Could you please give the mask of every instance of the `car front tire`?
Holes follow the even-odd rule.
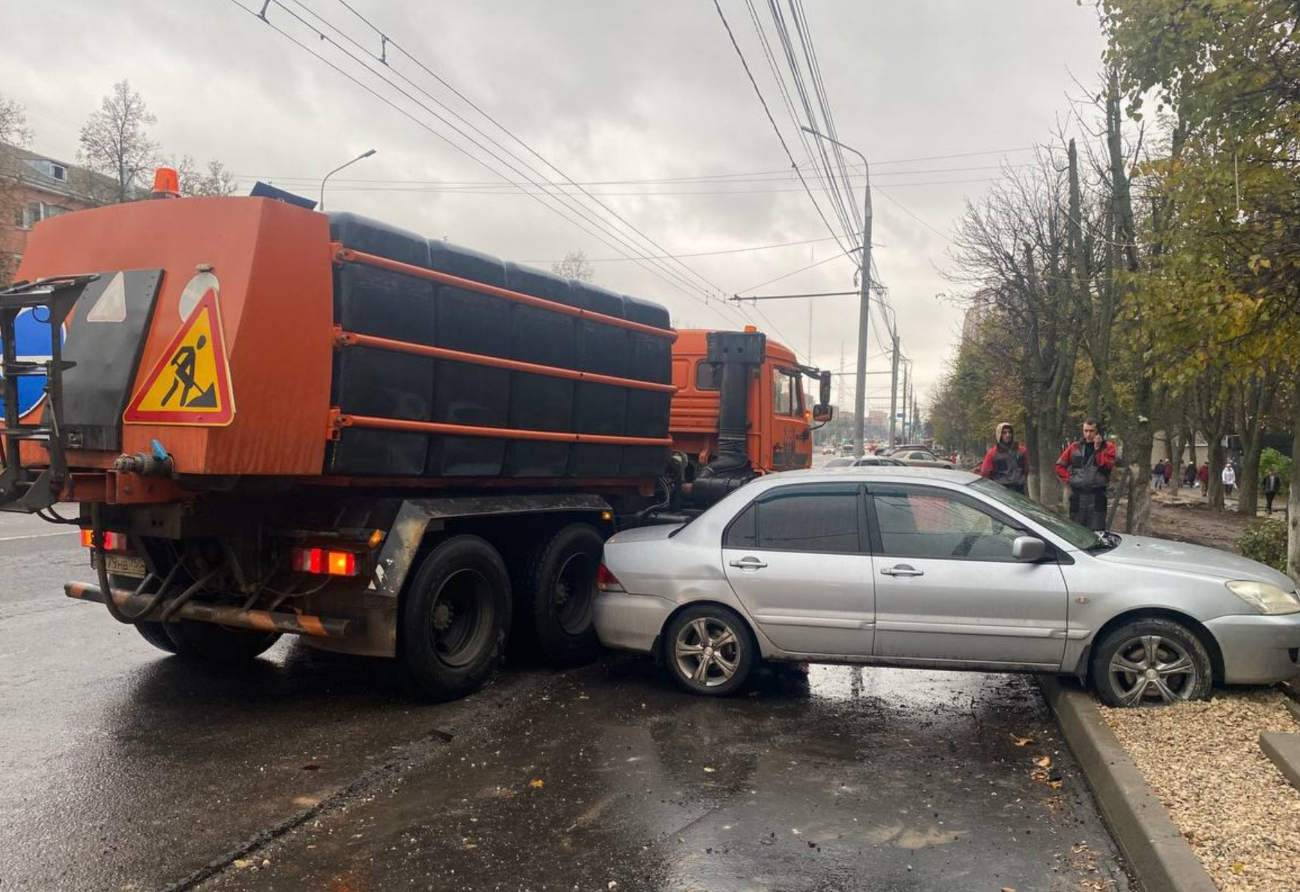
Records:
[[[1092,657],[1090,672],[1093,684],[1101,701],[1111,707],[1140,706],[1147,703],[1169,703],[1204,699],[1209,695],[1213,678],[1209,654],[1198,636],[1183,624],[1171,620],[1151,618],[1132,621],[1109,632],[1098,645]]]
[[[678,614],[669,624],[663,639],[664,660],[677,683],[691,693],[708,696],[727,696],[739,690],[747,681],[757,660],[757,643],[743,619],[733,611],[720,605],[703,604],[690,607]]]

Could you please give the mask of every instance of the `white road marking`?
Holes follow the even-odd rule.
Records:
[[[22,535],[16,536],[0,537],[0,542],[34,539],[79,534],[79,530],[62,531],[49,533]]]

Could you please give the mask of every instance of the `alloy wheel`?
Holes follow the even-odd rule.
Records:
[[[1126,705],[1132,706],[1148,700],[1169,703],[1188,700],[1197,687],[1198,677],[1197,666],[1185,648],[1170,637],[1154,634],[1144,634],[1128,640],[1115,650],[1109,665],[1109,671],[1114,689],[1120,700]]]
[[[674,656],[679,674],[696,686],[708,688],[723,685],[735,675],[743,656],[743,640],[727,622],[716,617],[698,617],[681,627],[674,642]]]

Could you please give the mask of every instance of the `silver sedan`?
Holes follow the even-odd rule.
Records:
[[[1105,703],[1125,706],[1206,698],[1213,684],[1267,684],[1300,674],[1300,595],[1290,578],[1247,558],[1212,549],[1153,538],[1091,532],[990,481],[962,471],[880,468],[778,473],[750,483],[685,525],[641,528],[617,534],[606,543],[595,614],[597,633],[606,646],[661,656],[676,681],[695,694],[724,695],[739,690],[759,660],[851,663],[932,668],[1072,674],[1092,684]]]

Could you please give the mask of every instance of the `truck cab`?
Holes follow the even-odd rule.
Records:
[[[799,363],[792,350],[749,329],[747,333],[763,340],[761,360],[751,366],[747,400],[747,450],[750,464],[761,473],[808,468],[812,466],[812,421],[823,423],[830,419],[829,375]],[[684,454],[691,465],[704,468],[717,454],[722,397],[722,363],[710,361],[707,331],[683,329],[673,347],[672,382],[677,391],[672,400],[669,426],[675,449]],[[804,388],[804,377],[813,378],[826,385],[815,400]]]

